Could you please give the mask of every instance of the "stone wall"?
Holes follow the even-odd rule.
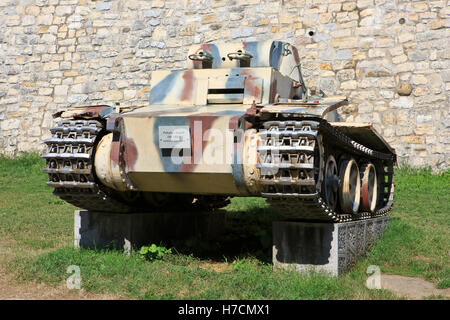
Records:
[[[72,105],[113,104],[118,101],[123,105],[145,105],[149,97],[151,71],[157,69],[180,68],[184,66],[188,45],[201,42],[275,39],[286,40],[296,45],[301,55],[303,73],[309,87],[322,91],[328,95],[347,95],[351,103],[341,111],[341,116],[349,121],[371,121],[379,132],[397,149],[400,159],[416,166],[430,165],[436,168],[448,168],[450,148],[449,102],[450,82],[450,12],[449,1],[359,0],[355,1],[327,0],[188,0],[181,1],[143,0],[90,1],[86,0],[0,0],[0,153],[9,154],[32,150],[42,150],[41,140],[49,136],[48,129],[54,125],[51,113]]]

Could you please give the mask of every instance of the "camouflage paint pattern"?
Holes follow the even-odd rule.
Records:
[[[329,116],[338,108],[347,103],[346,97],[308,98],[301,74],[299,56],[296,48],[281,41],[203,44],[191,46],[185,70],[153,71],[151,81],[150,102],[148,106],[114,112],[106,106],[87,107],[82,109],[64,111],[60,116],[100,117],[106,119],[106,129],[113,132],[113,137],[105,140],[102,147],[102,160],[108,152],[109,164],[103,164],[99,161],[96,165],[106,167],[97,169],[100,180],[112,186],[111,180],[121,185],[115,189],[128,189],[145,191],[208,194],[247,195],[259,195],[258,172],[256,168],[258,137],[257,131],[245,119],[261,116],[264,112],[277,113],[285,112],[303,115]]]

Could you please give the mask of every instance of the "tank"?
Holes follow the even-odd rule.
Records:
[[[185,70],[158,70],[152,72],[149,104],[144,106],[126,107],[102,105],[70,108],[56,113],[54,117],[60,119],[56,127],[51,129],[51,138],[45,140],[46,150],[43,156],[46,160],[47,185],[54,188],[54,194],[73,205],[88,210],[126,213],[171,210],[212,210],[226,206],[231,197],[242,196],[264,197],[277,212],[288,219],[339,222],[370,218],[387,214],[393,205],[393,168],[396,163],[395,151],[368,122],[343,122],[336,111],[348,103],[346,97],[325,97],[313,94],[305,87],[300,68],[301,63],[297,49],[288,43],[279,41],[261,41],[255,42],[204,44],[192,46],[189,50]]]

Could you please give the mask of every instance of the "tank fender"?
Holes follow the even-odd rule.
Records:
[[[66,110],[60,111],[53,114],[53,118],[77,118],[84,119],[88,120],[96,118],[103,118],[113,112],[114,108],[107,105],[99,105],[95,106],[72,107]]]
[[[272,104],[262,105],[253,103],[246,111],[244,116],[246,120],[251,123],[254,123],[265,119],[265,115],[269,116],[272,114],[287,114],[297,116],[312,115],[321,117],[326,119],[329,121],[337,121],[339,117],[336,111],[339,108],[348,104],[348,100],[344,97],[326,97],[328,98],[312,99],[304,99],[300,100],[292,99],[278,99],[278,101]]]

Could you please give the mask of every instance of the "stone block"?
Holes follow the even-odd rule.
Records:
[[[312,270],[319,272],[323,272],[328,273],[333,276],[337,276],[348,270],[356,261],[359,257],[364,256],[367,251],[374,242],[381,237],[384,231],[388,226],[390,222],[390,217],[380,217],[371,219],[342,223],[323,223],[280,221],[273,222],[273,264],[274,270],[279,269],[293,269],[299,272],[308,272]]]
[[[153,243],[159,244],[161,241],[186,239],[199,236],[201,239],[210,240],[215,239],[223,234],[225,225],[225,215],[224,211],[219,211],[211,213],[168,212],[160,213],[129,213],[125,214],[102,212],[93,212],[82,210],[76,210],[74,214],[74,244],[75,248],[95,248],[102,249],[106,248],[121,249],[128,252],[134,249],[139,249],[141,246]]]

